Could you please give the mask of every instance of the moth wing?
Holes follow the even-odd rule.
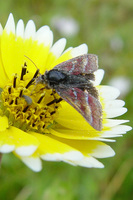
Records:
[[[63,99],[77,110],[86,120],[93,128],[99,131],[102,129],[102,110],[101,105],[98,99],[97,99],[87,92],[85,91],[83,91],[78,88],[65,88],[65,90],[60,88],[61,89],[57,89],[56,91]]]
[[[61,63],[55,66],[56,67],[52,68],[66,73],[67,71],[67,74],[75,75],[84,74],[90,74],[97,70],[98,68],[98,59],[97,55],[93,54],[83,54],[85,55],[78,56],[76,57]]]

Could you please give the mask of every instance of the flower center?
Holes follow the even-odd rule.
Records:
[[[31,74],[27,71],[27,67],[26,62],[22,68],[21,76],[19,77],[16,73],[13,77],[12,81],[7,84],[1,93],[0,102],[1,109],[4,115],[8,116],[10,125],[13,125],[26,131],[31,130],[38,131],[36,132],[44,133],[48,132],[48,128],[52,126],[54,123],[54,119],[57,117],[58,113],[58,108],[60,107],[60,103],[62,100],[59,96],[55,91],[51,89],[47,89],[46,85],[42,84],[37,84],[35,80],[39,73],[38,69],[32,78]]]

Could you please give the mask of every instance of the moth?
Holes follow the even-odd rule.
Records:
[[[36,81],[37,83],[41,83],[46,85],[47,89],[54,89],[57,94],[64,100],[68,103],[80,113],[91,126],[95,129],[99,131],[101,131],[102,127],[102,107],[99,100],[98,93],[97,89],[93,86],[93,82],[95,78],[94,76],[94,72],[98,69],[98,58],[96,55],[92,54],[83,54],[85,55],[78,56],[67,61],[61,63],[57,65],[51,70],[47,71],[42,75],[38,76]]]

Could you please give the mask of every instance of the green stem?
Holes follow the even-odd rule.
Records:
[[[0,155],[0,166],[1,166],[2,154],[1,152]]]

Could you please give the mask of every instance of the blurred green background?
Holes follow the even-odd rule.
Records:
[[[50,26],[54,33],[54,42],[62,37],[67,37],[67,47],[72,46],[77,46],[85,42],[89,48],[89,53],[96,53],[99,57],[99,66],[105,70],[105,77],[102,84],[116,84],[115,78],[122,78],[119,86],[122,91],[121,98],[126,101],[126,105],[128,112],[120,118],[125,119],[130,119],[129,125],[133,126],[132,118],[133,108],[133,34],[133,1],[129,0],[100,0],[43,0],[8,0],[0,2],[0,23],[4,26],[7,20],[9,13],[12,12],[16,23],[21,17],[26,24],[29,19],[33,19],[36,23],[37,29],[46,24]],[[6,200],[61,200],[128,200],[133,199],[133,141],[132,130],[121,138],[117,138],[117,143],[110,143],[110,146],[115,150],[116,154],[114,158],[100,159],[105,165],[105,169],[89,169],[78,167],[74,167],[64,163],[43,162],[43,170],[38,173],[34,173],[24,165],[21,161],[11,154],[9,155],[4,155],[2,159],[2,165],[0,171],[0,200]],[[66,21],[70,30],[69,32],[62,29],[61,23],[62,19]]]

